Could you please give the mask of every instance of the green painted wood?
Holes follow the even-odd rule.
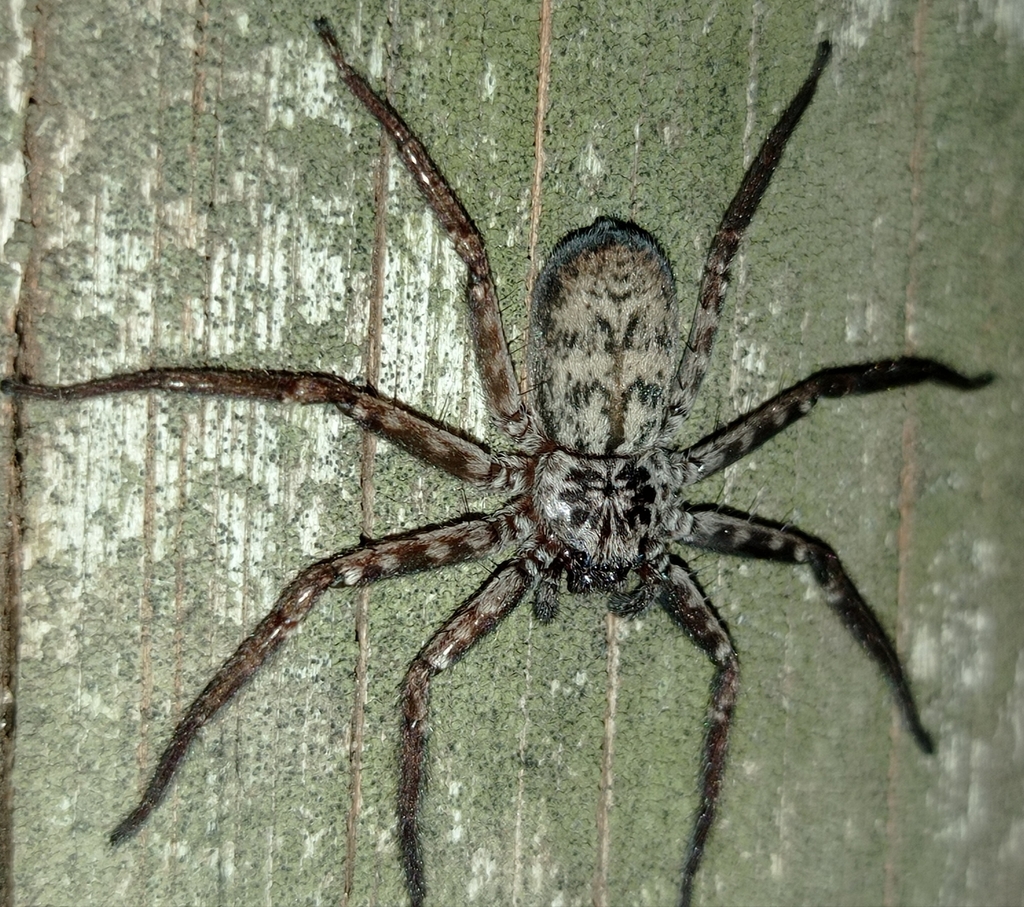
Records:
[[[686,438],[692,439],[819,367],[915,351],[1000,380],[972,398],[930,388],[830,405],[692,496],[788,521],[831,542],[898,641],[939,753],[927,759],[896,724],[885,684],[828,612],[806,572],[701,555],[689,560],[729,625],[742,659],[743,689],[722,813],[696,893],[697,904],[1001,904],[1022,902],[1021,580],[1022,219],[1024,99],[1020,26],[941,1],[915,11],[871,4],[677,4],[677,10],[624,2],[555,5],[540,250],[600,213],[631,217],[659,236],[673,261],[687,318],[708,240],[758,142],[804,77],[818,39],[831,35],[838,48],[739,259],[712,373]],[[328,13],[353,61],[379,84],[387,64],[395,103],[425,140],[486,236],[513,348],[523,358],[539,9],[512,4],[338,4],[298,12],[292,3],[135,6],[121,0],[72,0],[34,12],[5,10],[35,43],[6,43],[5,175],[29,152],[20,213],[2,221],[6,356],[39,381],[65,381],[172,362],[328,369],[357,377],[366,336],[378,130],[337,84],[305,19]],[[331,412],[148,397],[20,407],[21,575],[11,828],[13,903],[344,903],[356,596],[330,593],[298,637],[205,735],[141,839],[114,852],[105,836],[132,802],[181,710],[302,565],[359,541],[359,433]],[[609,682],[617,693],[608,876],[597,896],[610,904],[671,904],[691,813],[710,666],[658,613],[618,627],[620,664],[609,681],[602,601],[566,600],[556,627],[538,628],[525,608],[436,686],[425,843],[433,903],[591,904],[594,895],[603,721]],[[381,389],[499,444],[486,422],[465,334],[461,268],[404,174],[394,169],[388,209],[388,281]],[[373,590],[362,798],[351,904],[393,904],[403,899],[392,834],[398,682],[415,650],[487,573],[483,564],[384,584]],[[492,505],[382,444],[375,471],[379,533]],[[18,106],[20,78],[37,103]]]

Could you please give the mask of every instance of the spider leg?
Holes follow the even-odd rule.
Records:
[[[836,553],[822,541],[797,530],[774,525],[750,515],[710,508],[690,510],[692,525],[689,532],[678,537],[677,541],[700,548],[729,554],[809,565],[825,594],[826,602],[879,667],[890,686],[905,723],[921,749],[928,754],[934,752],[934,742],[923,726],[899,658],[891,641],[875,615],[847,575]]]
[[[282,592],[273,608],[225,662],[180,719],[136,808],[122,820],[109,837],[114,846],[133,836],[164,797],[176,771],[200,730],[245,684],[301,623],[324,591],[333,586],[361,586],[395,575],[481,558],[501,550],[510,540],[512,531],[509,516],[503,513],[493,517],[465,519],[453,524],[416,531],[370,543],[319,562],[302,571]]]
[[[746,230],[766,191],[788,141],[813,97],[817,83],[831,54],[831,44],[826,41],[819,44],[815,60],[805,82],[768,135],[745,174],[738,190],[724,215],[710,247],[704,268],[697,305],[686,348],[680,361],[673,398],[670,404],[666,432],[673,435],[689,414],[708,367],[727,288],[730,266]]]
[[[690,904],[694,879],[701,863],[705,846],[716,816],[728,746],[728,737],[738,691],[738,660],[726,628],[682,562],[673,556],[670,561],[666,582],[660,590],[659,601],[672,618],[713,662],[716,670],[711,684],[711,698],[707,719],[707,731],[704,743],[700,784],[701,800],[690,842],[686,852],[682,876],[679,906],[686,907]]]
[[[457,609],[421,650],[410,665],[403,684],[398,805],[398,833],[406,884],[412,907],[422,907],[426,892],[426,887],[419,831],[418,815],[424,789],[424,764],[429,727],[429,701],[430,685],[434,676],[452,666],[474,645],[496,628],[517,606],[534,580],[521,558],[501,565],[470,599]]]
[[[743,457],[808,413],[821,397],[833,398],[873,393],[929,381],[962,390],[978,389],[990,383],[993,378],[989,375],[970,378],[933,360],[906,357],[898,359],[822,370],[782,392],[732,423],[677,455],[695,482],[712,475]]]
[[[118,393],[156,390],[176,393],[310,405],[333,404],[362,427],[402,447],[418,458],[476,486],[512,494],[521,493],[521,470],[513,457],[497,457],[475,442],[395,401],[383,399],[370,389],[359,387],[338,376],[322,373],[261,370],[231,370],[207,368],[166,368],[122,374],[65,386],[38,385],[7,379],[0,383],[0,391],[27,398],[65,402]]]
[[[326,19],[320,18],[313,25],[347,87],[381,125],[394,144],[404,164],[441,225],[451,238],[459,255],[466,264],[469,272],[467,291],[474,348],[490,410],[500,428],[512,438],[536,447],[541,439],[535,416],[521,394],[504,333],[496,292],[481,234],[425,147],[388,101],[374,92],[362,75],[355,71],[345,59],[334,32]]]

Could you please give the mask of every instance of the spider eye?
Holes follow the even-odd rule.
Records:
[[[577,558],[571,563],[566,565],[567,588],[572,593],[579,593],[595,590],[608,591],[617,590],[626,582],[632,565],[606,564],[599,564]]]

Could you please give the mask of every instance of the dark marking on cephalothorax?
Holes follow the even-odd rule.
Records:
[[[577,592],[588,589],[619,590],[630,571],[643,567],[651,553],[651,540],[666,530],[662,520],[675,519],[676,509],[670,505],[670,475],[656,454],[642,454],[635,457],[598,457],[557,450],[541,458],[536,476],[533,500],[537,519],[543,528],[549,557],[566,575],[568,590]]]
[[[661,433],[670,386],[679,361],[679,334],[674,285],[670,265],[652,236],[633,224],[601,217],[589,227],[570,233],[557,244],[538,280],[534,294],[531,333],[531,359],[535,401],[545,429],[555,441],[566,448],[588,454],[630,454],[655,443]]]

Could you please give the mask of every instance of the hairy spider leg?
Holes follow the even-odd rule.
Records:
[[[535,580],[529,560],[521,557],[500,565],[471,598],[456,610],[420,651],[410,665],[403,684],[398,811],[398,834],[402,863],[412,907],[423,907],[426,891],[425,878],[419,830],[419,811],[424,790],[424,765],[429,727],[429,694],[432,677],[453,665],[474,645],[495,629],[518,605]]]
[[[728,737],[738,692],[738,659],[726,628],[681,560],[673,556],[669,560],[667,580],[659,591],[658,601],[671,617],[710,659],[716,668],[711,684],[711,697],[707,717],[707,729],[703,747],[700,784],[700,804],[690,841],[686,851],[681,877],[680,907],[689,907],[694,880],[700,866],[708,837],[715,820],[728,748]]]
[[[468,268],[467,295],[474,349],[491,415],[500,429],[530,452],[536,451],[542,440],[536,416],[521,393],[506,341],[495,288],[481,234],[422,143],[387,100],[375,93],[363,77],[348,64],[328,20],[320,18],[314,22],[314,29],[323,41],[340,76],[352,93],[381,125],[393,142],[399,155],[423,196]]]
[[[0,382],[0,391],[28,398],[67,402],[120,393],[154,391],[304,405],[333,404],[345,415],[361,426],[400,446],[416,457],[480,488],[496,492],[514,493],[522,490],[520,459],[513,455],[495,456],[478,443],[396,401],[380,398],[373,389],[360,387],[334,374],[275,370],[233,370],[213,368],[163,368],[116,375],[65,386],[37,385],[9,379]]]
[[[331,586],[363,585],[391,576],[492,555],[513,541],[515,519],[509,512],[485,519],[466,519],[455,524],[395,536],[342,553],[305,569],[282,593],[274,607],[221,668],[178,723],[138,806],[115,828],[110,841],[118,844],[134,835],[163,797],[197,733],[238,691],[301,622],[323,592]],[[139,371],[57,388],[5,379],[0,390],[24,397],[65,402],[112,394],[147,390],[305,404],[334,404],[363,427],[396,442],[420,458],[482,488],[509,493],[520,493],[525,457],[495,456],[477,443],[374,392],[333,375],[307,372],[173,368]],[[398,114],[345,61],[330,26],[321,19],[315,25],[345,83],[392,138],[405,165],[469,269],[468,294],[472,336],[490,410],[499,428],[528,449],[542,438],[528,404],[521,397],[505,338],[482,236],[424,148]],[[411,666],[406,687],[406,712],[425,705],[430,676],[444,667],[446,638],[462,653],[487,631],[461,615],[485,612],[494,603],[489,584],[439,631]],[[421,724],[418,760],[403,759],[403,803],[419,804],[425,724]],[[403,838],[404,865],[420,864],[415,815],[404,810]],[[416,737],[407,722],[402,753],[417,751],[408,742]],[[505,589],[513,582],[508,577],[494,588]],[[422,687],[415,682],[425,669],[428,673]],[[424,881],[420,869],[418,886],[422,894]],[[521,599],[523,586],[508,609]]]
[[[992,381],[992,375],[969,377],[933,360],[909,357],[824,369],[795,384],[718,431],[673,456],[692,476],[688,484],[704,479],[737,461],[810,412],[821,397],[838,398],[849,395],[864,395],[927,382],[932,382],[961,390],[981,389]]]
[[[664,437],[672,438],[690,413],[708,367],[728,284],[730,267],[739,245],[767,189],[787,143],[814,95],[817,83],[831,54],[831,43],[824,41],[819,44],[816,57],[809,74],[799,91],[768,135],[748,169],[720,224],[711,244],[705,264],[691,330],[679,365],[672,399],[669,404]]]
[[[693,521],[691,530],[678,539],[685,544],[717,552],[810,566],[829,606],[879,667],[890,686],[905,723],[921,750],[928,754],[934,752],[934,742],[921,721],[911,691],[894,646],[872,610],[847,575],[836,553],[824,542],[793,528],[785,528],[745,513],[710,506],[706,509],[695,508],[690,511]]]
[[[933,752],[933,742],[922,724],[896,650],[874,614],[845,573],[837,556],[827,545],[794,529],[783,529],[744,514],[733,513],[710,507],[686,508],[693,520],[690,532],[676,540],[685,544],[726,553],[810,565],[831,607],[880,668],[893,691],[905,722],[923,751]],[[670,455],[687,478],[682,487],[703,480],[743,457],[810,412],[820,398],[874,393],[929,381],[961,390],[974,390],[990,383],[990,374],[971,378],[933,360],[907,357],[823,370],[787,389],[686,450]],[[712,704],[702,762],[701,804],[684,866],[680,905],[687,905],[708,834],[714,820],[727,747],[727,736],[731,710],[715,705],[725,683],[731,693],[737,682],[735,656],[727,666],[716,661],[717,672],[712,684]],[[686,631],[711,654],[692,631]]]
[[[488,518],[465,518],[448,525],[417,530],[361,546],[316,563],[302,571],[282,592],[273,608],[221,667],[178,722],[139,803],[112,832],[109,840],[116,845],[134,836],[155,807],[162,801],[175,773],[202,727],[237,693],[300,624],[327,588],[361,586],[389,577],[485,557],[501,550],[511,541],[513,519],[509,513],[501,512]]]

